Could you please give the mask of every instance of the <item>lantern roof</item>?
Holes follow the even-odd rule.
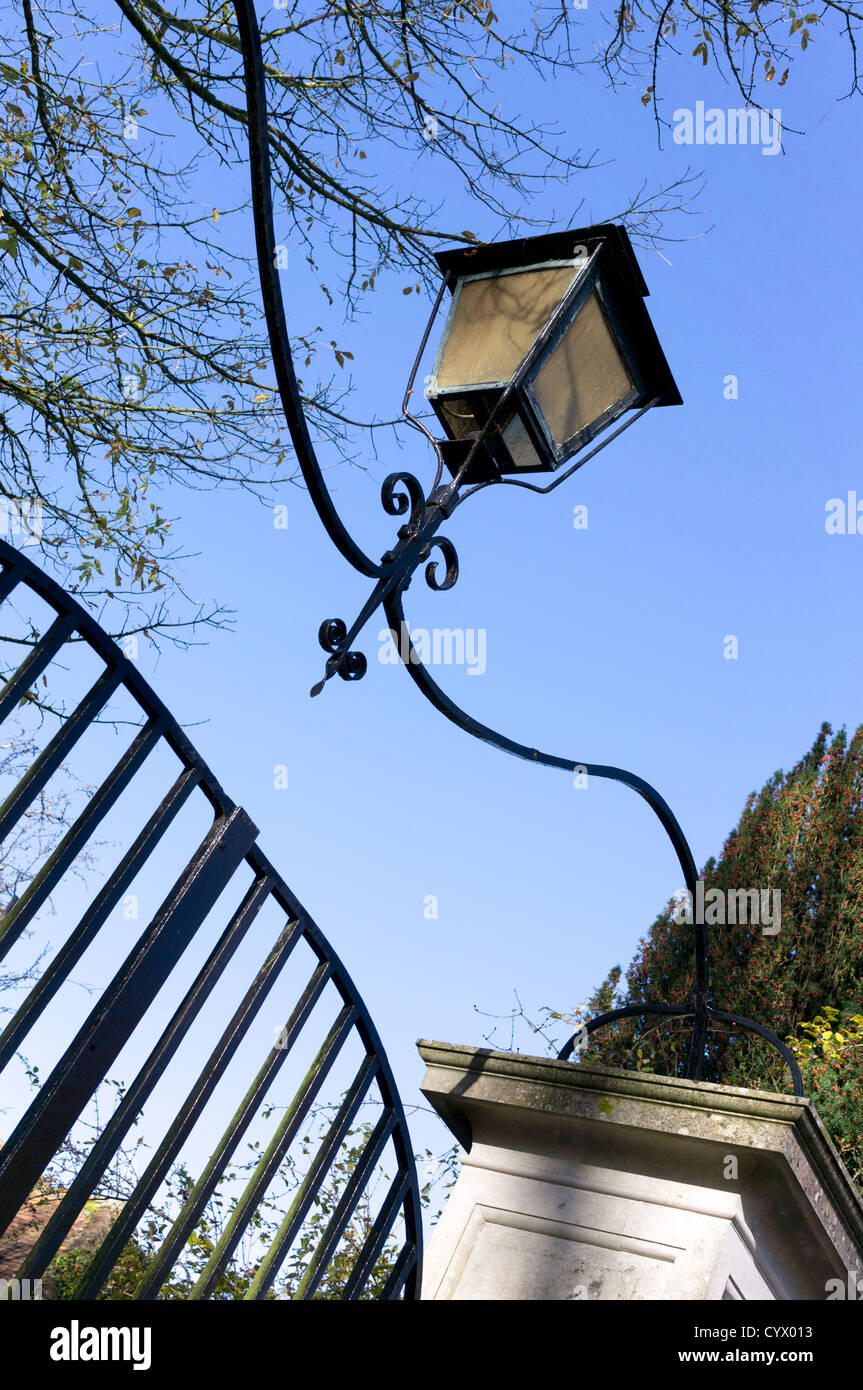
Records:
[[[596,224],[591,226],[512,240],[457,248],[435,253],[435,258],[452,294],[460,278],[571,260],[578,248],[586,247],[589,253],[601,242],[601,273],[613,278],[621,307],[625,315],[629,339],[641,358],[651,363],[651,391],[658,405],[680,405],[682,400],[643,300],[649,293],[626,229],[616,224]]]

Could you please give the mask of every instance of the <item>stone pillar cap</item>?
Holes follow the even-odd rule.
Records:
[[[761,1159],[773,1168],[781,1185],[801,1189],[849,1263],[859,1262],[863,1244],[863,1197],[853,1182],[810,1099],[602,1066],[591,1061],[578,1063],[422,1039],[416,1045],[428,1069],[420,1089],[465,1150],[477,1143],[535,1150],[538,1142],[549,1155],[580,1151],[583,1160],[592,1149],[638,1151],[640,1131],[642,1151],[674,1148],[677,1161],[701,1167],[705,1150],[716,1144],[741,1154],[759,1150]]]

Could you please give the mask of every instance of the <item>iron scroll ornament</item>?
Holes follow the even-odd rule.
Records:
[[[264,65],[259,31],[252,0],[234,0],[241,42],[247,109],[252,201],[261,290],[279,394],[301,472],[321,521],[335,546],[356,570],[377,581],[368,599],[350,628],[342,619],[326,619],[319,629],[319,643],[328,654],[324,676],[310,691],[317,696],[334,674],[348,681],[363,678],[367,658],[352,644],[373,613],[382,606],[405,668],[425,698],[457,727],[509,754],[541,765],[571,772],[582,767],[591,775],[617,781],[636,791],[659,818],[674,847],[689,893],[695,898],[697,875],[691,849],[672,811],[656,789],[633,773],[611,766],[582,763],[539,752],[485,726],[457,706],[436,683],[410,643],[402,599],[416,569],[424,563],[426,583],[437,592],[452,588],[458,578],[458,558],[451,540],[438,534],[440,527],[467,498],[492,482],[482,482],[460,492],[461,482],[477,449],[506,405],[510,391],[525,377],[567,309],[580,281],[578,276],[516,371],[484,427],[455,470],[453,480],[443,485],[444,447],[407,410],[412,384],[447,283],[443,281],[417,354],[403,404],[403,414],[425,435],[437,454],[437,469],[428,497],[416,476],[403,471],[389,475],[382,485],[382,504],[388,515],[408,517],[397,533],[396,544],[375,563],[359,546],[344,526],[327,488],[305,418],[296,377],[276,263]],[[802,1076],[793,1054],[775,1034],[761,1025],[717,1008],[709,983],[709,953],[706,923],[694,923],[695,985],[690,1001],[682,1006],[650,1002],[610,1011],[592,1020],[566,1043],[559,1056],[567,1060],[581,1038],[625,1016],[692,1016],[693,1026],[685,1075],[691,1080],[701,1080],[709,1023],[722,1022],[746,1028],[769,1041],[790,1069],[795,1095],[803,1095]],[[543,494],[560,485],[655,403],[651,401],[545,487],[518,480],[494,479],[494,486],[515,485]],[[445,573],[439,578],[439,558],[445,562]]]

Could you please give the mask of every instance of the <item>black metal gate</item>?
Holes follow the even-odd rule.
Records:
[[[214,1148],[207,1128],[208,1156],[185,1184],[182,1204],[165,1221],[157,1246],[151,1246],[129,1296],[143,1300],[161,1297],[241,1143],[252,1143],[245,1178],[233,1190],[229,1214],[197,1265],[187,1297],[416,1298],[420,1274],[421,1228],[417,1179],[405,1116],[383,1048],[363,1001],[335,952],[256,844],[257,830],[246,813],[229,799],[179,726],[129,659],[81,606],[20,553],[0,541],[0,603],[33,594],[52,610],[52,619],[0,692],[0,727],[75,641],[99,657],[98,677],[50,737],[0,807],[0,844],[8,836],[119,691],[130,697],[139,716],[114,763],[0,922],[0,962],[21,939],[150,757],[166,746],[180,766],[161,804],[147,807],[143,825],[82,911],[63,931],[63,941],[0,1035],[0,1073],[5,1071],[91,944],[112,931],[110,919],[190,798],[205,797],[209,827],[137,937],[0,1150],[0,1237],[28,1201],[48,1168],[227,888],[246,889],[176,1005],[159,1021],[161,1030],[68,1184],[57,1192],[51,1215],[16,1272],[18,1279],[41,1279],[94,1194],[229,964],[264,908],[276,918],[266,951],[245,992],[233,986],[234,1010],[190,1085],[173,1091],[165,1125],[145,1165],[139,1165],[109,1230],[88,1262],[72,1296],[90,1299],[105,1295],[112,1275],[244,1041],[289,962],[307,954],[310,965],[279,1014],[285,1020],[275,1044],[261,1050],[258,1069]],[[237,1293],[218,1292],[242,1239],[252,1239],[276,1175],[299,1143],[304,1152],[289,1199],[267,1208],[277,1213],[250,1266],[254,1274]],[[272,1099],[274,1084],[291,1076],[295,1072],[269,1143],[248,1140],[251,1122]],[[299,1273],[286,1294],[279,1273],[299,1242],[304,1252]],[[304,1132],[314,1116],[324,1113],[316,1146]],[[338,1098],[324,1108],[324,1085],[329,1077]],[[374,1122],[356,1125],[371,1104]],[[341,1277],[331,1275],[338,1256]]]

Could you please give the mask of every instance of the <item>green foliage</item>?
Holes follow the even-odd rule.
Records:
[[[782,0],[623,0],[614,10],[610,36],[595,57],[614,84],[638,75],[647,85],[640,101],[651,108],[661,123],[657,90],[660,76],[667,87],[669,61],[687,53],[701,67],[712,67],[727,81],[735,98],[758,106],[771,98],[771,86],[784,87],[798,62],[817,38],[836,38],[843,47],[849,67],[847,97],[860,91],[858,49],[861,33],[860,5],[831,0],[816,10]]]
[[[313,1209],[283,1271],[283,1296],[302,1296],[316,1248],[361,1157],[373,1127],[366,1122],[350,1133],[350,1141],[331,1170],[327,1181],[318,1192]],[[371,1192],[366,1189],[338,1248],[313,1296],[317,1300],[332,1300],[340,1298],[373,1223]],[[399,1251],[399,1242],[390,1234],[363,1293],[363,1299],[379,1298]],[[386,1188],[392,1175],[381,1172],[380,1179]]]
[[[711,986],[720,1007],[760,1022],[793,1041],[808,1092],[856,1182],[863,1182],[863,726],[850,738],[824,724],[810,751],[787,773],[776,772],[758,793],[751,794],[718,859],[709,859],[702,872],[706,894],[711,889],[781,889],[781,930],[775,935],[762,935],[759,925],[729,924],[710,927]],[[621,984],[617,966],[580,1011],[578,1021],[615,1007],[652,1000],[676,1004],[688,1002],[693,985],[692,926],[682,923],[672,901],[649,927]],[[623,1019],[590,1038],[583,1053],[611,1066],[637,1066],[666,1075],[682,1075],[686,1064],[689,1022],[645,1019]],[[790,1089],[790,1076],[780,1057],[762,1041],[738,1029],[713,1026],[710,1033],[704,1079],[729,1085],[781,1091]]]
[[[67,1251],[62,1251],[54,1258],[47,1273],[46,1282],[50,1288],[52,1298],[58,1300],[70,1300],[75,1298],[75,1291],[92,1261],[92,1253],[82,1249]],[[131,1243],[122,1253],[100,1297],[112,1300],[132,1299],[145,1267],[143,1252],[137,1243]]]
[[[787,1040],[800,1065],[806,1093],[811,1096],[840,1154],[859,1186],[863,1186],[863,1015],[826,1006],[812,1021],[801,1022],[797,1027],[801,1036],[789,1036]]]
[[[323,1120],[304,1135],[296,1154],[287,1155],[224,1270],[207,1295],[214,1301],[236,1301],[248,1297],[263,1259],[298,1194],[329,1124]],[[361,1160],[374,1126],[364,1119],[349,1132],[336,1159],[325,1175],[307,1216],[266,1299],[300,1299],[307,1296],[309,1280],[317,1271],[316,1252]],[[261,1159],[262,1144],[255,1140],[247,1145],[248,1157],[227,1169],[159,1292],[160,1301],[181,1301],[191,1298],[229,1226],[245,1185]],[[118,1260],[98,1297],[118,1301],[131,1299],[174,1222],[194,1192],[195,1180],[184,1163],[175,1165],[156,1204],[151,1207]],[[310,1296],[315,1300],[340,1300],[394,1174],[380,1162],[361,1187],[346,1229],[325,1264],[321,1279]],[[75,1301],[95,1251],[80,1248],[59,1252],[45,1274],[51,1298]],[[398,1222],[383,1247],[361,1296],[364,1300],[379,1298],[401,1248]],[[66,1144],[46,1181],[59,1197],[89,1144]],[[455,1180],[456,1146],[437,1160],[437,1170],[420,1192],[422,1207],[429,1209],[436,1188],[448,1189]],[[103,1182],[99,1194],[114,1199],[131,1191],[137,1176],[125,1152]],[[277,1113],[271,1108],[264,1111],[264,1120]]]

